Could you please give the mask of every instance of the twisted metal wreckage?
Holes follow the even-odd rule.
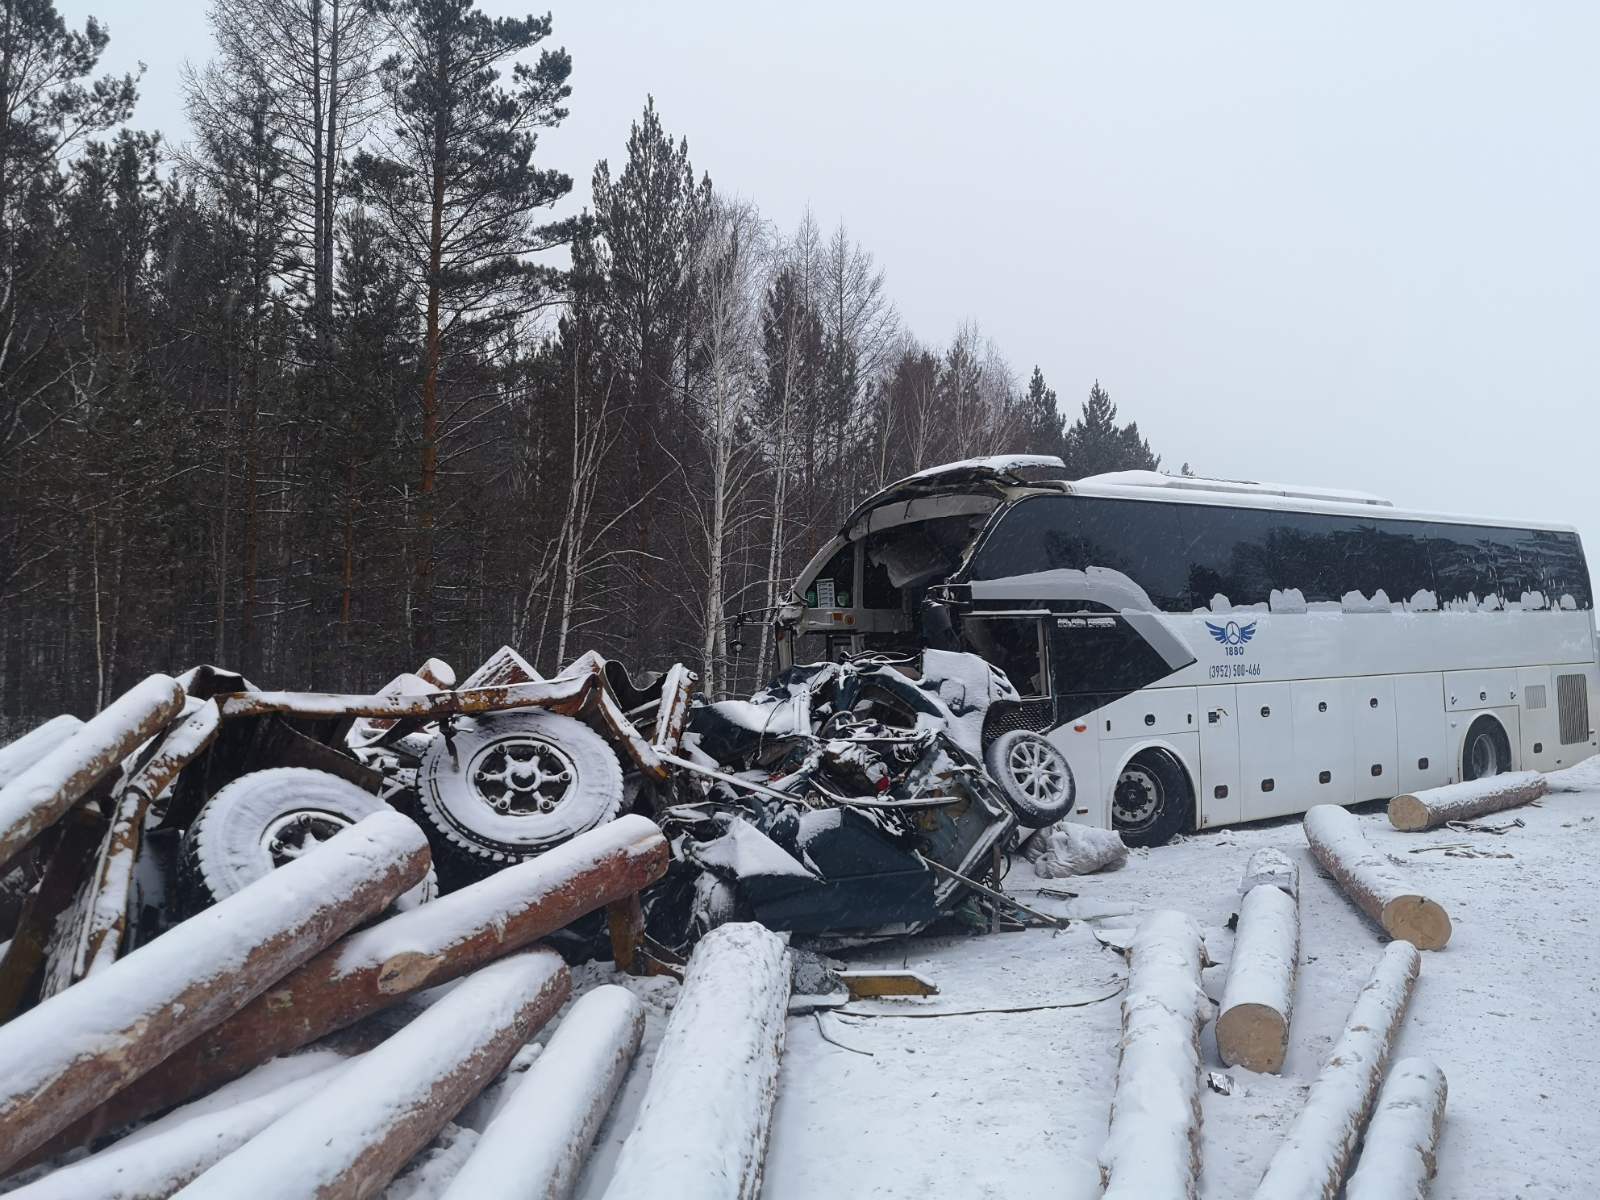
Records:
[[[664,876],[629,901],[600,907],[547,937],[570,960],[613,954],[626,969],[671,969],[706,931],[729,921],[752,920],[822,946],[917,931],[943,916],[1027,912],[997,891],[1005,850],[1071,811],[1073,783],[1057,751],[1033,732],[1005,729],[1018,695],[1003,674],[974,655],[936,651],[791,667],[750,700],[707,702],[693,694],[696,676],[680,664],[639,685],[617,664],[590,652],[548,679],[506,647],[462,681],[437,659],[368,696],[256,690],[241,676],[212,667],[147,679],[86,724],[61,716],[0,751],[0,919],[12,932],[0,965],[0,1020],[51,996],[387,806],[413,819],[428,837],[434,866],[394,906],[402,911],[538,856],[629,811],[650,817],[672,848]]]

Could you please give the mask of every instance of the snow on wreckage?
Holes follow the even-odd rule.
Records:
[[[609,957],[630,972],[678,974],[720,926],[749,929],[728,953],[782,963],[779,1009],[789,993],[789,957],[761,924],[796,942],[841,943],[914,932],[951,914],[1019,916],[998,890],[1005,850],[1071,810],[1071,777],[1044,747],[1015,747],[1000,777],[984,764],[984,714],[1017,695],[1004,675],[972,655],[939,652],[793,668],[748,701],[708,703],[694,696],[695,675],[679,665],[642,683],[593,653],[546,679],[507,647],[462,681],[435,659],[370,696],[268,691],[213,666],[149,679],[87,724],[59,718],[0,752],[0,876],[21,905],[6,911],[0,992],[0,1054],[51,1088],[0,1088],[0,1172],[26,1167],[41,1195],[78,1186],[49,1172],[69,1153],[162,1113],[187,1126],[187,1105],[236,1079],[253,1117],[223,1138],[211,1110],[195,1109],[194,1139],[172,1134],[159,1155],[130,1154],[119,1145],[83,1161],[71,1178],[118,1180],[116,1194],[207,1194],[304,1130],[302,1090],[267,1103],[278,1083],[246,1083],[301,1047],[366,1049],[389,1034],[375,1013],[434,1003],[434,985],[484,973],[499,959],[524,958],[516,1007],[488,1001],[482,1039],[422,1054],[422,1033],[390,1045],[355,1077],[390,1080],[407,1100],[352,1116],[340,1158],[307,1165],[333,1195],[371,1195],[432,1139],[568,997],[568,962]],[[600,1067],[571,1100],[573,1137],[591,1139],[621,1077]],[[732,1174],[758,1177],[772,1095],[767,1088],[743,1119],[756,1148]],[[600,1064],[634,1052],[598,1028],[571,1036],[574,1057]],[[581,1147],[541,1159],[559,1195],[585,1157]],[[341,852],[359,875],[336,887],[304,884],[337,875]],[[54,1044],[70,1008],[85,1035]],[[381,828],[393,846],[376,856],[358,849]]]

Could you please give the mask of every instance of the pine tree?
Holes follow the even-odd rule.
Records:
[[[1053,455],[1063,455],[1066,450],[1065,416],[1058,409],[1056,392],[1047,386],[1041,370],[1036,364],[1033,370],[1028,387],[1021,401],[1021,420],[1022,440],[1020,450],[1026,453]]]
[[[435,582],[440,444],[450,433],[442,418],[441,385],[449,385],[452,365],[467,366],[524,313],[550,302],[559,272],[529,259],[570,239],[571,222],[538,223],[534,216],[569,193],[572,180],[562,172],[535,167],[537,130],[554,126],[565,117],[572,60],[566,50],[543,50],[534,64],[511,61],[535,48],[552,33],[550,17],[489,18],[470,0],[381,0],[398,49],[381,67],[387,109],[374,151],[364,151],[355,162],[361,196],[380,220],[418,290],[424,313],[420,398],[420,459],[412,637],[417,652],[432,653],[435,640]],[[500,80],[510,63],[509,87]]]
[[[1161,459],[1152,452],[1148,442],[1139,434],[1136,422],[1118,426],[1117,407],[1096,379],[1079,417],[1067,432],[1064,458],[1073,477],[1078,478],[1109,472],[1131,470],[1157,470]]]

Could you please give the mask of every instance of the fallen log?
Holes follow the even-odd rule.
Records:
[[[175,680],[159,674],[146,678],[0,788],[0,872],[45,829],[51,826],[137,747],[176,717],[183,708],[184,692]]]
[[[1337,805],[1319,805],[1307,811],[1303,823],[1304,832],[1313,855],[1341,887],[1349,898],[1392,937],[1409,941],[1419,949],[1436,950],[1446,945],[1451,935],[1451,921],[1442,906],[1406,885],[1384,857],[1372,849],[1360,829],[1358,819]]]
[[[430,861],[425,837],[414,823],[394,812],[378,813],[343,831],[317,849],[236,893],[115,963],[0,1027],[0,1173],[214,1024],[233,1013],[349,929],[375,915],[424,876]]]
[[[83,722],[74,716],[64,714],[50,719],[27,733],[0,747],[0,788],[14,778],[69,738],[82,728]]]
[[[135,863],[151,803],[216,736],[221,721],[216,701],[207,701],[167,732],[154,752],[123,784],[117,808],[101,848],[94,876],[85,898],[83,917],[72,955],[69,981],[74,982],[108,966],[118,958],[126,934]]]
[[[188,1043],[129,1088],[108,1100],[51,1144],[52,1153],[84,1143],[117,1126],[171,1106],[240,1075],[255,1066],[395,1004],[422,989],[444,983],[532,943],[616,899],[637,891],[664,875],[670,852],[659,828],[643,816],[629,815],[587,832],[537,858],[512,866],[469,886],[353,934],[289,974],[228,1019]]]
[[[570,974],[557,953],[538,947],[480,969],[459,984],[406,1027],[347,1067],[312,1097],[293,1108],[176,1194],[189,1200],[229,1200],[246,1195],[261,1200],[356,1200],[378,1194],[512,1058],[518,1049],[561,1007],[570,992]]]
[[[1254,1193],[1256,1200],[1335,1200],[1372,1107],[1420,969],[1420,954],[1414,946],[1398,940],[1385,947],[1367,983],[1362,987],[1345,1027]]]
[[[1529,803],[1544,795],[1548,789],[1547,781],[1538,771],[1524,771],[1493,776],[1396,796],[1388,802],[1388,817],[1394,828],[1407,832],[1425,831],[1451,822],[1469,820]]]
[[[635,1125],[622,1147],[605,1200],[655,1200],[660,1196],[693,1196],[700,1200],[751,1200],[759,1194],[784,1036],[792,969],[782,940],[753,922],[722,925],[703,938],[690,957],[679,998],[661,1043]]]
[[[36,999],[42,990],[43,976],[53,951],[60,945],[56,930],[69,916],[92,870],[95,847],[99,843],[107,823],[95,805],[85,805],[71,811],[40,843],[49,843],[49,851],[39,885],[26,899],[17,926],[0,960],[0,1023]]]
[[[591,1144],[637,1052],[644,1029],[644,1008],[629,990],[615,985],[603,985],[582,996],[574,1005],[479,1138],[440,1200],[562,1200],[571,1195]]]
[[[1215,1030],[1220,1056],[1226,1064],[1261,1072],[1281,1071],[1287,1051],[1297,972],[1300,932],[1298,903],[1292,894],[1271,883],[1258,883],[1248,891],[1241,904],[1233,952]]]
[[[1241,899],[1255,887],[1265,883],[1277,888],[1293,898],[1298,899],[1299,872],[1297,863],[1281,851],[1274,848],[1264,847],[1255,851],[1247,862],[1239,889]]]
[[[164,1200],[289,1111],[319,1094],[349,1063],[332,1052],[299,1056],[317,1069],[293,1074],[280,1083],[225,1105],[200,1101],[142,1129],[100,1152],[52,1172],[41,1179],[8,1194],[9,1200]]]
[[[1395,1063],[1383,1085],[1362,1146],[1360,1161],[1346,1188],[1346,1200],[1423,1200],[1437,1168],[1436,1152],[1447,1101],[1447,1084],[1441,1069],[1427,1058],[1408,1058]]]
[[[1200,1032],[1212,1009],[1200,983],[1205,953],[1199,929],[1186,913],[1159,909],[1140,920],[1130,948],[1128,984],[1122,1007],[1121,1047],[1108,1134],[1098,1157],[1105,1200],[1139,1200],[1150,1197],[1195,1200],[1200,1166]]]

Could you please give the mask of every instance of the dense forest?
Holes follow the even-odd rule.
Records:
[[[723,188],[649,98],[616,155],[592,166],[586,197],[572,176],[588,164],[545,162],[538,136],[564,119],[574,65],[547,16],[493,20],[468,0],[217,0],[183,81],[190,126],[181,142],[136,129],[140,79],[101,74],[106,27],[68,28],[49,0],[0,0],[0,712],[9,722],[64,710],[88,712],[144,673],[216,661],[271,687],[370,689],[434,653],[466,669],[507,641],[548,671],[591,646],[638,669],[687,660],[717,693],[748,689],[766,666],[758,638],[735,648],[727,618],[771,605],[855,501],[886,482],[938,462],[993,452],[1060,453],[1077,474],[1159,464],[1097,382],[1071,423],[1037,367],[1025,384],[973,322],[944,345],[923,344],[899,321],[884,272],[844,224],[776,228],[751,201]]]

